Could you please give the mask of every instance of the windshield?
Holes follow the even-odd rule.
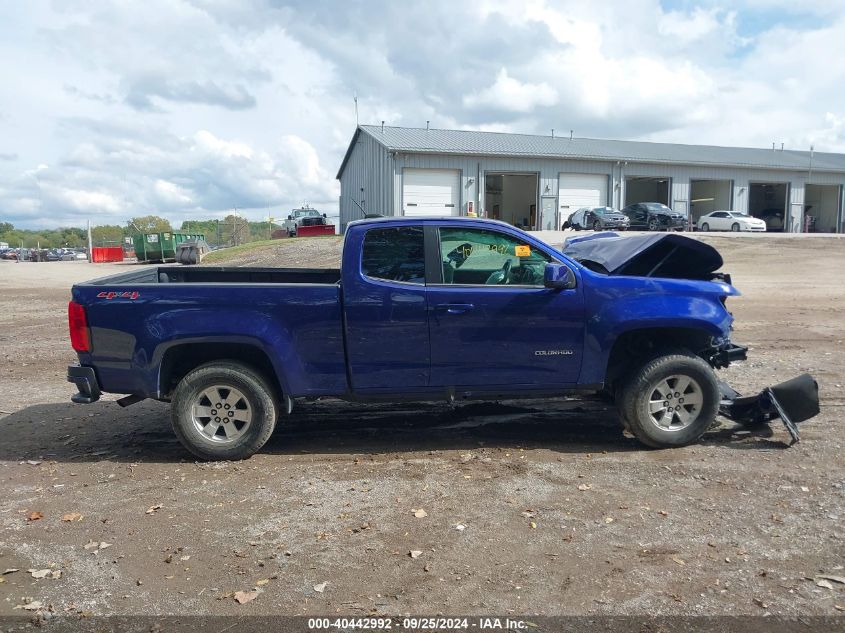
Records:
[[[644,205],[649,211],[672,212],[670,208],[663,204],[657,203],[647,203]]]
[[[616,213],[616,210],[610,207],[597,207],[592,209],[595,215],[602,216],[608,214]]]
[[[749,218],[752,217],[748,215],[748,214],[736,212],[731,212],[730,215],[735,218]]]

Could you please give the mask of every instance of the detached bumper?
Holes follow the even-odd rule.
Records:
[[[779,418],[783,423],[792,437],[793,444],[800,441],[797,424],[816,416],[820,412],[818,394],[818,383],[807,373],[774,386],[765,388],[758,395],[742,396],[726,383],[720,382],[721,397],[720,412],[723,416],[748,426],[758,426]]]
[[[75,384],[79,392],[70,398],[75,403],[89,404],[98,401],[101,395],[101,390],[99,385],[93,368],[76,365],[70,365],[68,368],[67,380]]]

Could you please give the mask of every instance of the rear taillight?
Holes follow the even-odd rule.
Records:
[[[70,338],[73,349],[78,352],[90,352],[90,335],[84,306],[72,301],[68,305],[68,315]]]

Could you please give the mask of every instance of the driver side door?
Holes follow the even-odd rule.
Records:
[[[429,250],[429,256],[440,256],[442,277],[426,284],[431,357],[429,386],[448,387],[515,387],[558,387],[577,383],[582,360],[584,328],[584,309],[583,294],[580,287],[565,290],[544,288],[543,281],[544,264],[557,260],[553,255],[508,233],[495,230],[467,227],[441,226],[435,229],[437,247]]]

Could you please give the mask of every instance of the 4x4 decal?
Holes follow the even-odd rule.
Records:
[[[101,292],[97,294],[97,298],[104,298],[110,300],[116,298],[122,298],[134,300],[140,297],[140,293],[136,291],[132,291],[118,292],[108,291],[110,292]]]

